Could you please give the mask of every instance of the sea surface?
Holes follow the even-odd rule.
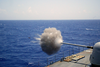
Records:
[[[46,66],[48,61],[47,60],[48,57],[54,56],[58,54],[67,50],[69,50],[73,48],[77,48],[76,46],[66,45],[62,45],[60,49],[57,53],[52,55],[48,55],[44,52],[42,50],[39,43],[35,38],[42,34],[45,28],[53,27],[61,31],[61,34],[63,38],[64,42],[76,44],[85,45],[89,45],[93,46],[97,41],[100,41],[100,20],[0,20],[0,67],[42,67]],[[75,49],[77,50],[77,51],[73,53],[77,53],[78,49]],[[65,56],[67,56],[66,54]]]

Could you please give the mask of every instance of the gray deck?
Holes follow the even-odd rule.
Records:
[[[77,54],[77,55],[81,55],[85,56],[85,57],[81,59],[76,62],[77,61],[65,62],[66,61],[61,62],[59,61],[51,65],[47,66],[48,67],[90,67],[88,66],[90,63],[89,58],[92,52],[92,49],[88,49],[90,50],[86,50]]]

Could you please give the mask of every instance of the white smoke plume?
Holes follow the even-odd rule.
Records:
[[[46,28],[40,37],[40,44],[43,51],[49,55],[56,53],[60,48],[60,46],[63,44],[61,44],[63,41],[61,34],[61,32],[55,28]]]

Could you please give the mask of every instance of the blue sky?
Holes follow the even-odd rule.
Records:
[[[81,20],[88,19],[100,19],[100,0],[0,0],[0,20],[79,20],[83,19]]]

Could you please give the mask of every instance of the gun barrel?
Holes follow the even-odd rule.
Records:
[[[67,43],[64,42],[60,44],[64,44],[76,46],[89,48],[93,49],[93,46],[89,46],[76,44]]]

